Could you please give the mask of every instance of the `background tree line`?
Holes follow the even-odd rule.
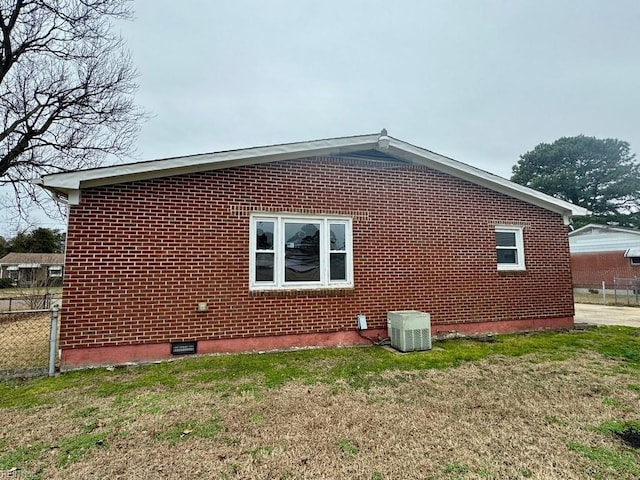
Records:
[[[585,217],[575,217],[573,221],[574,227],[580,227],[590,223],[606,224],[627,227],[640,228],[640,166],[635,160],[635,154],[631,153],[629,143],[613,138],[601,139],[580,135],[573,137],[563,137],[550,144],[542,143],[523,155],[513,168],[511,180],[560,199],[565,200],[589,210],[590,214]]]
[[[28,232],[24,232],[18,233],[15,237],[6,239],[0,235],[0,258],[8,253],[12,252],[29,253],[63,253],[66,239],[66,233],[56,230],[41,227]]]

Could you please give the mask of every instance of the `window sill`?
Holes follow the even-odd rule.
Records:
[[[500,270],[497,270],[498,275],[501,276],[522,276],[527,274],[527,270],[525,269],[504,269]]]
[[[323,288],[308,289],[310,288],[300,289],[277,289],[255,290],[249,290],[249,296],[252,297],[325,297],[348,296],[354,294],[356,288],[352,287],[344,287],[334,288],[321,287]]]
[[[500,272],[512,272],[514,271],[519,272],[526,271],[526,267],[524,265],[510,264],[502,264],[497,266],[497,270]]]

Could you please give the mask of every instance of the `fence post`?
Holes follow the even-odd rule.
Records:
[[[605,285],[605,281],[602,281],[602,287],[603,301],[603,305],[606,305],[606,294]]]
[[[51,324],[50,335],[49,358],[49,375],[50,377],[55,375],[56,345],[57,347],[57,336],[58,318],[59,308],[56,304],[51,310]]]
[[[10,297],[9,300],[8,312],[9,311],[13,310],[12,309],[12,299],[14,298]]]

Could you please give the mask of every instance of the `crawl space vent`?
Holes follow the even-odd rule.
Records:
[[[180,355],[195,354],[197,351],[197,341],[187,341],[183,342],[171,342],[171,355]]]
[[[430,314],[418,311],[408,310],[410,311],[392,311],[387,313],[388,329],[392,347],[402,352],[428,350],[432,349],[431,338]]]

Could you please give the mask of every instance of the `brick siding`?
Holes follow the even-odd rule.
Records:
[[[339,158],[309,158],[155,179],[82,190],[80,205],[70,207],[64,293],[64,321],[61,326],[60,348],[67,349],[152,344],[185,340],[209,340],[348,331],[355,330],[357,314],[366,314],[370,329],[386,329],[386,311],[411,309],[431,312],[434,333],[474,322],[538,320],[574,316],[568,241],[562,216],[425,167]],[[295,292],[259,294],[249,292],[249,214],[254,211],[353,215],[354,289],[335,292]],[[526,272],[497,272],[494,226],[502,223],[524,225]],[[199,302],[207,302],[208,312],[195,311]]]
[[[573,280],[574,287],[585,288],[601,288],[603,280],[605,283],[606,288],[613,288],[613,281],[614,277],[623,278],[635,278],[640,276],[640,266],[631,265],[630,259],[624,257],[625,250],[620,251],[587,253],[575,253],[571,255],[571,259]]]

